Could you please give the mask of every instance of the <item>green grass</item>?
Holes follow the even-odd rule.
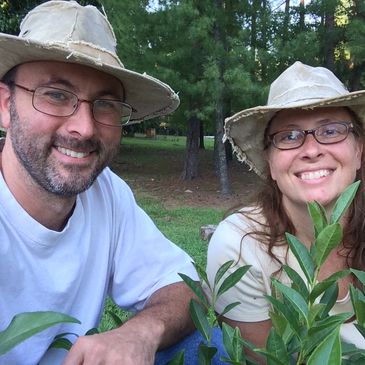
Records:
[[[185,151],[186,143],[186,136],[168,136],[158,135],[154,138],[147,138],[142,136],[138,137],[123,137],[122,141],[122,145],[130,146],[134,146],[139,148],[143,147],[155,149],[172,150],[180,149]],[[204,143],[206,149],[214,149],[214,139],[209,138],[205,138]]]
[[[223,211],[209,208],[191,208],[187,207],[171,208],[166,208],[158,199],[142,196],[136,196],[137,200],[140,205],[152,219],[164,235],[188,253],[194,261],[201,265],[205,266],[207,249],[208,243],[200,238],[200,226],[208,224],[216,224],[222,219]],[[120,309],[108,298],[105,308],[103,317],[99,329],[104,331],[115,327],[116,323],[113,318],[108,312],[112,312],[123,320],[126,320],[131,314]]]

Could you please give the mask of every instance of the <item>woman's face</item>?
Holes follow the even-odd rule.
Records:
[[[326,207],[330,207],[349,184],[355,181],[356,171],[361,167],[362,143],[356,139],[354,134],[350,132],[346,140],[333,144],[320,144],[315,140],[313,135],[308,134],[303,145],[299,148],[288,150],[279,150],[271,144],[267,156],[272,179],[276,181],[283,196],[283,202],[287,209],[292,205],[306,206],[307,202],[316,200]],[[346,108],[321,108],[313,110],[285,110],[278,113],[271,122],[269,134],[285,130],[309,130],[331,122],[352,122],[353,118]]]

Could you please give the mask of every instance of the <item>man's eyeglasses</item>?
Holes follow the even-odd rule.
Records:
[[[353,132],[353,125],[349,122],[331,122],[309,130],[285,130],[274,133],[268,136],[269,142],[273,143],[273,146],[281,150],[287,150],[299,148],[303,145],[306,139],[307,135],[311,134],[319,144],[331,144],[338,143],[346,139],[350,132]]]
[[[29,92],[32,93],[32,106],[38,111],[51,116],[66,117],[73,115],[78,108],[81,102],[89,103],[92,107],[92,113],[95,121],[106,126],[120,127],[127,124],[131,118],[132,108],[130,105],[119,100],[107,99],[98,99],[91,101],[79,98],[76,94],[62,89],[45,86],[40,86],[35,89],[30,89],[18,84],[14,83],[12,85]]]

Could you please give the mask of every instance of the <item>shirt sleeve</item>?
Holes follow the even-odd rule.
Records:
[[[120,307],[134,311],[142,310],[149,297],[156,291],[165,286],[182,280],[178,273],[183,273],[189,276],[194,280],[198,279],[191,257],[184,251],[165,237],[155,225],[149,216],[138,206],[130,189],[124,182],[118,182],[119,189],[116,210],[120,210],[115,214],[119,217],[115,222],[117,229],[115,234],[116,246],[114,251],[113,262],[112,279],[109,294]]]
[[[245,322],[256,322],[265,320],[269,318],[270,303],[266,300],[265,295],[271,294],[270,285],[270,275],[279,268],[267,253],[264,246],[262,245],[251,236],[245,234],[251,230],[246,219],[242,214],[234,214],[223,221],[219,224],[210,241],[208,250],[207,265],[208,280],[212,288],[215,276],[219,268],[226,262],[230,260],[234,260],[234,266],[231,266],[224,278],[220,281],[220,285],[225,277],[233,272],[240,267],[246,265],[251,265],[250,269],[236,285],[219,297],[215,305],[215,309],[218,313],[222,313],[225,307],[234,302],[240,302],[240,304],[224,315],[226,317],[233,320]],[[212,295],[209,290],[205,288],[208,297],[212,300]]]

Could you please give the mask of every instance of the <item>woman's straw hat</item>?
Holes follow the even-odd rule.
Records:
[[[347,107],[351,109],[365,126],[365,90],[358,91],[350,93],[339,79],[328,69],[321,67],[312,67],[297,61],[287,69],[271,84],[268,99],[267,105],[246,109],[239,112],[225,120],[225,129],[224,140],[228,139],[231,143],[234,151],[240,161],[247,163],[259,176],[264,177],[266,166],[263,148],[263,139],[266,126],[276,113],[284,109],[310,109],[326,107]]]

